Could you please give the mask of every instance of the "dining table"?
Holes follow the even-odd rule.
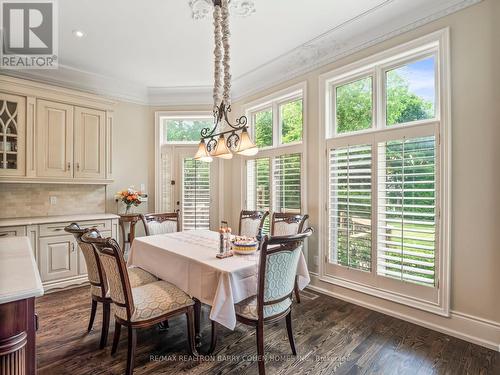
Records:
[[[220,238],[219,232],[207,230],[188,230],[177,232],[135,238],[128,257],[128,265],[139,267],[151,273],[160,279],[173,284],[188,294],[194,299],[211,307],[209,316],[212,322],[216,322],[229,329],[234,331],[236,320],[235,304],[257,294],[258,278],[259,252],[242,255],[235,255],[221,259],[216,256],[219,251]],[[297,282],[299,289],[305,288],[310,281],[310,277],[304,255],[301,251],[297,269]],[[199,322],[197,326],[199,332]]]

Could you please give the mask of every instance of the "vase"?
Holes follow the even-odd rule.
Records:
[[[133,213],[133,209],[132,211],[133,205],[126,205],[125,212],[125,214],[129,214]]]

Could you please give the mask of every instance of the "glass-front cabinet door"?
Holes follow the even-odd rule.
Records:
[[[25,118],[26,100],[24,97],[6,94],[0,92],[0,176],[19,176],[25,174]]]

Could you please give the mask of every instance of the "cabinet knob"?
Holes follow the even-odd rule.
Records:
[[[69,161],[67,164],[67,170],[68,172],[71,168],[71,164]]]
[[[78,161],[76,164],[76,168],[78,172],[80,168],[79,163]]]

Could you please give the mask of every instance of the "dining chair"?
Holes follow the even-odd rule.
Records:
[[[169,213],[163,213],[141,214],[140,216],[142,221],[144,225],[145,231],[147,236],[161,234],[177,232],[180,230],[180,224],[179,211]]]
[[[100,349],[104,348],[106,345],[109,328],[111,298],[109,297],[107,279],[94,248],[91,244],[82,241],[82,235],[94,229],[96,236],[100,237],[99,232],[94,228],[82,228],[76,223],[72,223],[63,229],[67,232],[73,234],[83,255],[86,266],[90,285],[91,299],[91,312],[88,327],[88,333],[92,330],[98,303],[102,303],[103,309],[103,316],[101,332]],[[146,284],[158,280],[155,276],[138,267],[129,267],[128,272],[131,286],[134,287]]]
[[[269,212],[257,211],[243,210],[240,212],[239,229],[239,235],[247,237],[257,237],[264,224],[265,219],[269,214]]]
[[[259,269],[257,295],[246,299],[235,305],[236,317],[239,322],[256,327],[257,339],[258,365],[260,375],[265,375],[264,348],[264,323],[271,323],[285,318],[288,336],[293,355],[297,354],[293,336],[291,315],[292,305],[292,296],[294,291],[297,268],[302,249],[303,240],[313,234],[313,229],[309,228],[302,233],[288,236],[277,236],[273,237],[265,236],[261,247]]]
[[[303,215],[292,213],[273,213],[271,223],[271,236],[284,236],[297,234],[302,232],[304,226],[306,221],[309,217],[307,214]],[[300,294],[298,286],[296,281],[294,290],[295,296],[297,303],[300,303]]]
[[[106,274],[109,286],[110,297],[113,303],[113,311],[115,319],[115,329],[111,354],[115,354],[118,346],[122,325],[128,328],[128,345],[126,374],[133,374],[137,335],[137,329],[147,328],[178,315],[185,314],[187,319],[188,345],[189,354],[197,356],[197,352],[195,348],[194,301],[184,292],[172,284],[161,280],[132,288],[128,276],[128,272],[123,255],[118,243],[113,238],[101,238],[94,229],[85,233],[82,237],[82,241],[92,244],[98,253],[99,259]]]

